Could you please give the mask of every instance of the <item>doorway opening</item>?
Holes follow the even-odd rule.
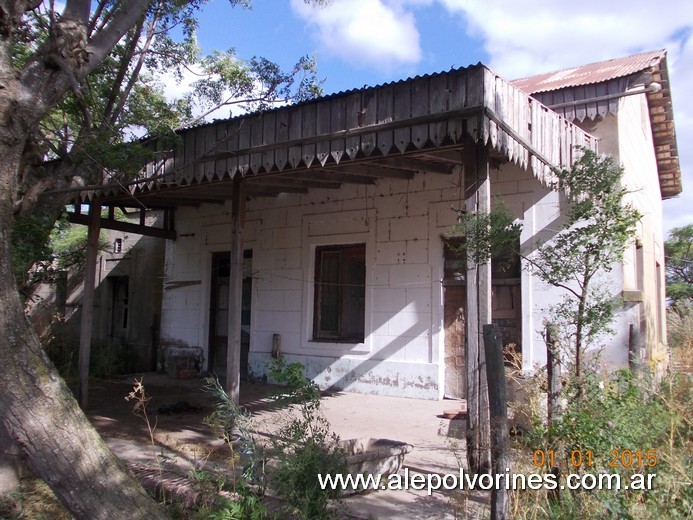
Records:
[[[208,368],[211,372],[221,375],[225,375],[227,363],[228,333],[229,293],[230,281],[230,252],[219,252],[212,255],[210,303],[210,321],[209,346],[208,354],[209,358]],[[250,343],[252,291],[252,250],[245,250],[243,258],[242,304],[241,309],[241,356],[240,375],[242,379],[247,379],[248,371],[248,355]]]

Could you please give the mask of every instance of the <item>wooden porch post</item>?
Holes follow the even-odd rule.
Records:
[[[80,326],[80,338],[78,364],[77,397],[82,410],[86,410],[88,403],[88,385],[92,329],[95,284],[96,266],[100,228],[100,220],[101,208],[100,204],[92,204],[89,208],[89,219],[87,241],[86,262],[84,276],[84,288],[82,298],[82,310]]]
[[[243,268],[243,235],[245,219],[245,182],[240,174],[236,174],[233,180],[233,189],[231,205],[231,236],[228,323],[226,386],[226,392],[234,403],[238,404],[240,396],[241,320]]]
[[[468,429],[467,440],[467,456],[470,469],[476,472],[488,472],[491,468],[490,433],[488,391],[483,343],[483,326],[491,323],[491,260],[477,265],[469,256],[467,262],[467,330],[466,353],[467,379]],[[465,210],[470,213],[480,212],[489,213],[491,204],[488,148],[482,144],[467,142],[464,148],[465,184]]]

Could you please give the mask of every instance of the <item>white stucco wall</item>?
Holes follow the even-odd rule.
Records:
[[[631,323],[640,324],[641,343],[645,350],[644,354],[653,369],[660,370],[665,359],[666,327],[664,293],[664,246],[661,196],[652,136],[646,100],[644,94],[624,98],[619,102],[618,138],[622,164],[625,170],[624,182],[630,192],[629,201],[643,214],[637,232],[639,242],[630,249],[624,263],[624,289],[641,289],[643,293],[643,303],[631,305]],[[636,247],[641,246],[642,267],[638,265]]]
[[[273,334],[281,334],[283,352],[290,361],[301,361],[322,386],[334,386],[358,391],[437,399],[441,394],[442,369],[438,363],[442,346],[442,235],[455,220],[456,214],[450,206],[462,207],[459,176],[417,174],[412,180],[380,179],[375,186],[345,185],[339,190],[312,189],[307,195],[282,195],[276,198],[253,198],[248,203],[244,246],[253,252],[253,279],[250,370],[261,374],[270,356]],[[166,264],[162,342],[207,347],[210,267],[212,252],[229,250],[230,206],[205,205],[196,209],[182,209],[177,212],[178,240],[168,244]],[[312,342],[313,285],[315,249],[319,245],[365,243],[367,275],[365,341],[357,344]],[[177,282],[191,283],[175,289]]]
[[[579,125],[600,139],[600,152],[610,154],[624,169],[623,183],[630,192],[627,199],[642,215],[636,231],[637,239],[626,251],[622,265],[615,266],[607,281],[614,291],[642,291],[643,302],[625,302],[618,314],[614,326],[616,334],[609,339],[602,358],[609,368],[628,367],[629,326],[633,324],[639,332],[643,360],[652,364],[653,368],[665,361],[663,341],[666,337],[663,294],[658,293],[664,286],[664,269],[661,195],[646,98],[643,94],[626,96],[619,100],[618,112],[616,116],[610,114],[596,122],[587,120]]]
[[[274,198],[253,198],[248,202],[244,240],[246,249],[252,249],[253,280],[249,366],[252,374],[261,375],[270,357],[273,334],[281,334],[281,349],[289,361],[300,361],[319,385],[361,392],[434,399],[442,397],[444,386],[443,278],[443,236],[456,219],[454,208],[464,207],[460,175],[416,174],[412,180],[379,179],[376,185],[345,185],[339,190],[312,189],[307,195],[284,194]],[[176,218],[179,239],[167,242],[162,320],[162,344],[185,344],[208,349],[211,254],[230,249],[230,205],[206,204],[198,208],[179,208]],[[366,243],[366,314],[364,342],[351,344],[312,341],[315,248],[322,245]],[[638,96],[624,98],[618,118],[610,116],[588,129],[603,138],[600,150],[612,153],[625,165],[628,185],[638,186],[632,197],[646,215],[638,234],[646,252],[652,252],[643,269],[653,271],[655,259],[661,257],[661,208],[649,127]],[[491,183],[494,200],[502,198],[507,208],[524,224],[520,243],[527,254],[538,243],[551,238],[561,226],[561,194],[543,189],[530,173],[506,162],[491,171]],[[545,363],[544,322],[548,307],[559,300],[562,291],[544,285],[530,270],[522,269],[522,336],[523,366],[527,371]],[[648,304],[629,304],[622,309],[616,335],[607,342],[604,358],[613,367],[627,365],[628,323],[640,322]],[[635,279],[632,257],[618,267],[606,279],[615,293],[631,288]],[[643,282],[645,293],[654,286],[654,276],[647,273]]]
[[[254,198],[248,202],[244,246],[253,251],[253,279],[250,366],[251,372],[261,374],[270,358],[273,334],[281,334],[282,351],[290,361],[300,361],[321,386],[342,388],[367,393],[378,393],[423,398],[442,398],[444,369],[443,354],[443,254],[442,237],[456,220],[455,208],[463,207],[460,175],[417,174],[412,180],[380,179],[375,186],[345,185],[339,190],[312,189],[307,195],[282,195],[276,198]],[[178,240],[167,244],[162,327],[163,344],[183,344],[207,348],[208,337],[211,256],[213,252],[229,250],[229,204],[182,209],[177,212]],[[312,342],[313,287],[315,248],[323,244],[366,243],[367,274],[365,340],[356,344]],[[529,172],[507,163],[491,173],[493,199],[502,197],[506,206],[517,218],[529,222],[521,240],[529,243],[533,234],[551,226],[558,214],[558,195],[542,188]],[[530,309],[523,322],[525,363],[541,362],[544,345],[540,337],[545,288],[532,286],[530,275],[524,273],[523,309]]]

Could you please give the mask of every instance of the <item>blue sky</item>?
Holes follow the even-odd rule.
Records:
[[[263,56],[288,68],[303,55],[316,56],[325,94],[483,62],[508,80],[648,50],[667,49],[679,151],[684,180],[684,193],[676,199],[664,201],[665,229],[693,222],[693,200],[687,192],[693,184],[693,0],[583,0],[578,3],[559,0],[333,0],[325,7],[308,6],[303,0],[253,0],[251,10],[231,6],[227,0],[212,0],[202,9],[197,41],[204,51],[235,49],[239,58],[248,59],[255,55]]]

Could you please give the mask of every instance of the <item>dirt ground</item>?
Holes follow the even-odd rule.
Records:
[[[206,465],[228,466],[229,449],[221,440],[214,438],[204,420],[212,411],[213,397],[201,390],[204,383],[201,378],[174,380],[163,374],[150,373],[105,381],[95,381],[90,390],[90,405],[88,414],[92,422],[111,447],[124,459],[150,461],[154,450],[167,459],[177,459],[179,470]],[[463,442],[455,438],[460,436],[459,423],[445,419],[442,412],[461,406],[457,401],[428,401],[338,392],[323,394],[322,409],[334,432],[344,439],[363,437],[385,438],[409,443],[415,448],[406,456],[400,473],[456,473],[460,470],[458,457],[463,456]],[[486,499],[478,496],[453,496],[445,492],[428,493],[424,490],[381,490],[345,500],[350,512],[348,518],[418,518],[423,519],[474,518],[486,508]],[[250,411],[259,431],[270,434],[279,422],[277,407],[268,396],[276,387],[266,384],[242,382],[240,402]],[[133,402],[124,399],[132,391],[135,379],[142,380],[148,400],[147,415],[153,430],[154,448],[146,421],[133,413]]]
[[[215,437],[204,420],[213,410],[214,397],[203,391],[203,378],[172,379],[163,374],[148,373],[105,380],[92,380],[90,384],[88,417],[107,443],[125,462],[151,466],[162,463],[183,476],[196,468],[214,468],[228,470],[229,449],[222,440]],[[443,411],[460,406],[458,401],[425,401],[339,392],[323,394],[322,409],[334,432],[344,439],[363,437],[383,438],[406,442],[413,446],[413,451],[406,456],[400,473],[455,473],[459,471],[460,441],[455,439],[459,425],[443,418]],[[455,496],[447,492],[429,492],[409,489],[377,491],[348,498],[345,502],[347,508],[344,519],[404,518],[432,519],[477,518],[483,515],[487,502],[482,496]],[[241,403],[250,411],[259,432],[270,435],[279,422],[278,414],[283,413],[268,396],[276,387],[266,384],[243,382],[241,386]],[[142,383],[147,401],[146,414],[134,413],[135,400],[126,400],[138,380]]]

